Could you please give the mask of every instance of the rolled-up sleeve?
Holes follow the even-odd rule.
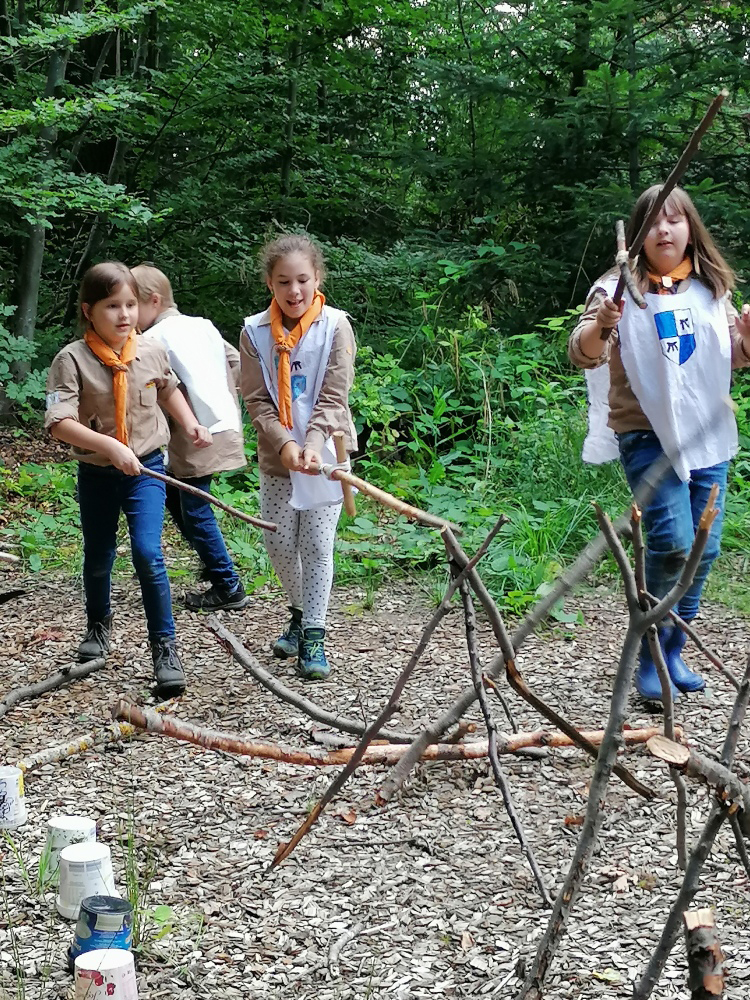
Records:
[[[598,358],[591,358],[582,351],[580,343],[581,334],[585,326],[595,320],[599,307],[604,301],[606,297],[605,289],[595,288],[587,300],[584,310],[569,338],[567,348],[568,356],[573,365],[579,368],[586,369],[596,368],[608,362],[613,343],[613,335],[602,342],[602,352]]]
[[[157,391],[157,400],[161,404],[167,401],[178,387],[180,382],[176,374],[172,371],[171,366],[166,348],[159,341],[158,346],[158,355],[156,361],[161,374],[154,379]]]
[[[351,421],[349,407],[349,396],[354,378],[354,365],[356,354],[356,344],[351,324],[344,316],[339,321],[335,332],[324,380],[308,424],[305,445],[318,453],[334,431],[344,431],[349,439]]]
[[[79,421],[79,403],[81,387],[80,373],[73,357],[68,352],[62,352],[54,358],[48,374],[46,388],[46,405],[44,426],[47,431],[60,421],[68,418]]]
[[[264,437],[273,451],[278,455],[285,444],[294,439],[290,432],[281,424],[277,409],[266,387],[258,355],[243,329],[240,339],[241,375],[240,379],[242,396],[248,413],[257,432]]]

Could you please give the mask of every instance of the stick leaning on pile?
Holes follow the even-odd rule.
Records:
[[[695,129],[686,147],[655,200],[628,250],[629,260],[634,260],[641,250],[647,236],[669,195],[681,179],[688,165],[698,150],[703,137],[713,122],[729,92],[723,89],[713,100],[701,121]],[[626,282],[623,268],[611,301],[618,305],[621,300]],[[601,329],[601,340],[607,340],[612,333],[612,329]]]

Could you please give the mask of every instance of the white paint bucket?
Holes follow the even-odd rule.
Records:
[[[99,895],[119,896],[114,884],[110,848],[103,844],[94,842],[76,844],[63,848],[60,853],[59,876],[59,893],[56,900],[56,907],[61,916],[69,920],[77,920],[82,900],[88,896]]]
[[[75,961],[75,1000],[138,1000],[138,995],[133,956],[131,952],[120,949],[97,949],[80,955]]]
[[[96,821],[85,816],[71,815],[53,816],[47,823],[47,840],[40,865],[43,876],[46,883],[56,883],[59,877],[59,869],[60,853],[64,848],[75,844],[96,842]]]
[[[24,824],[27,818],[24,789],[23,772],[17,767],[8,765],[0,767],[0,829],[14,829]]]

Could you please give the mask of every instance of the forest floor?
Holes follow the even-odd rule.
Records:
[[[56,914],[53,892],[37,893],[32,884],[50,815],[75,812],[97,818],[99,839],[111,846],[118,887],[124,895],[129,840],[138,859],[139,903],[147,920],[138,976],[140,999],[245,998],[344,1000],[493,996],[511,999],[517,992],[519,963],[531,960],[547,920],[533,879],[512,831],[486,762],[421,764],[399,796],[383,809],[372,803],[386,771],[379,767],[361,768],[288,861],[269,871],[278,843],[291,836],[335,772],[228,756],[154,735],[92,751],[29,773],[25,788],[30,819],[2,847],[3,895],[0,899],[0,999],[71,998],[73,985],[64,963],[73,928]],[[664,767],[640,748],[626,753],[628,767],[661,793],[649,804],[614,780],[597,854],[550,975],[547,996],[556,1000],[626,997],[652,951],[681,878],[676,862],[674,788]],[[371,721],[382,705],[432,610],[421,594],[393,585],[366,610],[358,593],[335,591],[329,626],[334,671],[326,683],[306,684],[270,655],[269,644],[285,621],[280,599],[256,598],[247,609],[222,618],[258,658],[288,684],[328,707]],[[116,628],[113,653],[106,668],[86,680],[16,707],[0,721],[3,764],[88,732],[107,719],[118,695],[149,701],[150,663],[135,581],[121,577],[115,584]],[[589,591],[577,600],[586,624],[547,631],[527,641],[519,661],[529,683],[581,727],[602,727],[625,620],[621,597],[605,589]],[[260,688],[219,645],[196,615],[177,609],[178,631],[190,684],[175,713],[196,723],[301,748],[310,746],[311,721]],[[0,590],[23,584],[27,593],[0,606],[0,692],[40,679],[70,660],[84,623],[76,582],[38,577],[18,580],[3,572]],[[591,763],[575,750],[552,751],[542,760],[502,757],[525,829],[553,895],[567,870],[585,805]],[[750,989],[749,882],[725,825],[707,862],[697,904],[714,906],[728,961],[728,1000],[746,998]],[[440,626],[405,694],[395,725],[417,731],[466,686],[468,670],[459,607]],[[723,677],[707,666],[707,692],[679,700],[676,714],[695,748],[714,754],[721,745],[734,693]],[[702,635],[735,671],[742,672],[749,623],[718,605],[703,614]],[[654,996],[662,1000],[687,997],[684,947],[680,940]],[[689,786],[688,833],[694,840],[710,807],[706,789]],[[509,691],[508,695],[521,730],[539,729],[540,719]],[[738,748],[738,769],[748,776],[750,749],[745,738]],[[654,724],[634,699],[629,724]],[[492,648],[489,629],[480,621],[482,656],[489,660]],[[357,929],[336,960],[331,952],[345,933]],[[29,870],[28,884],[14,850]],[[145,909],[159,907],[158,922]]]

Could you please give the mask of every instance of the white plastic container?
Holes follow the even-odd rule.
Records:
[[[84,816],[72,815],[53,816],[47,823],[47,839],[41,863],[46,883],[56,883],[59,877],[60,852],[66,847],[76,844],[85,843],[91,843],[96,841],[96,821]]]
[[[97,949],[80,955],[75,961],[75,1000],[138,1000],[138,995],[133,956],[131,952],[120,949]]]
[[[88,896],[99,895],[120,896],[115,888],[112,867],[110,849],[107,845],[95,842],[77,844],[66,847],[60,852],[59,879],[59,893],[56,900],[57,911],[67,920],[77,920],[82,900]]]
[[[0,767],[0,829],[14,829],[24,824],[27,818],[27,813],[24,790],[23,773],[18,767],[7,765]]]

